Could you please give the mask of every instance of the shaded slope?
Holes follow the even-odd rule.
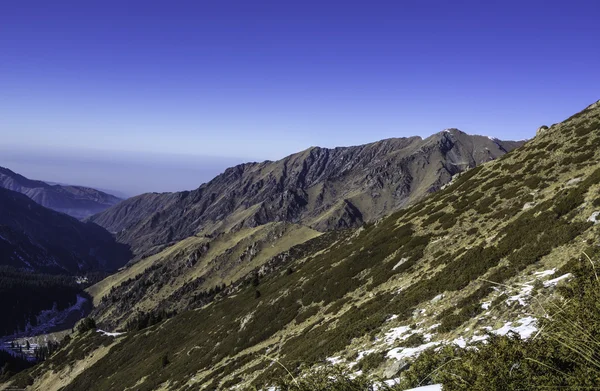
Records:
[[[39,204],[46,207],[69,215],[76,218],[81,219],[103,211],[121,201],[121,199],[114,196],[95,189],[80,186],[52,185],[41,181],[31,180],[6,168],[0,167],[0,187],[25,194]]]
[[[454,128],[434,135],[424,140],[418,137],[391,139],[360,146],[334,149],[312,148],[275,162],[249,163],[230,168],[208,183],[191,192],[143,195],[130,199],[90,219],[115,233],[121,242],[130,244],[138,255],[201,232],[206,233],[222,232],[243,227],[252,227],[274,221],[285,221],[307,225],[319,231],[355,227],[416,201],[447,183],[454,174],[501,156],[520,143],[504,142],[480,136],[470,136]]]
[[[0,188],[0,240],[1,264],[31,270],[57,273],[76,273],[95,270],[110,271],[123,266],[129,259],[131,255],[126,245],[117,243],[112,235],[101,227],[93,223],[83,223],[74,218],[41,206],[23,194]]]

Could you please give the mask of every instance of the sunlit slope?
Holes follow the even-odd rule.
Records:
[[[551,296],[562,265],[585,251],[598,240],[600,226],[594,223],[600,209],[600,107],[597,103],[560,124],[554,125],[520,148],[505,156],[460,175],[451,185],[420,203],[357,230],[324,234],[291,249],[289,257],[256,284],[247,284],[201,309],[186,312],[150,328],[126,335],[109,353],[74,379],[64,390],[101,390],[130,387],[139,390],[229,389],[235,385],[268,384],[270,377],[288,375],[281,365],[273,365],[273,358],[294,373],[329,358],[348,366],[355,362],[367,371],[391,378],[399,375],[411,352],[428,344],[467,344],[486,330],[499,331],[510,322],[523,329],[535,323],[525,323],[532,295]],[[517,299],[509,287],[539,279],[537,290]],[[166,353],[170,363],[163,367],[158,364]],[[368,364],[362,361],[365,355],[378,355]],[[65,365],[51,360],[44,367]],[[402,338],[419,333],[420,338]]]
[[[151,312],[159,310],[174,311],[201,306],[197,294],[238,281],[252,271],[261,267],[266,261],[296,245],[320,235],[320,233],[304,226],[285,223],[270,223],[265,225],[220,235],[214,238],[200,237],[190,237],[107,278],[88,289],[97,308],[92,315],[106,326],[113,328],[121,326],[135,314],[141,312]]]

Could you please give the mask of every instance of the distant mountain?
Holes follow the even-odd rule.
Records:
[[[131,257],[127,246],[116,242],[112,235],[103,228],[91,222],[85,223],[64,214],[45,208],[21,193],[0,188],[0,265],[4,265],[36,271],[73,274],[88,271],[113,271],[124,265]]]
[[[42,181],[35,180],[31,180],[4,167],[0,167],[0,187],[25,194],[39,204],[46,207],[69,215],[79,219],[87,217],[100,212],[118,203],[122,199],[98,190],[86,187],[54,184],[50,184]]]
[[[524,143],[503,141],[482,136],[472,136],[456,129],[448,129],[425,139],[418,137],[388,139],[365,145],[330,149],[314,147],[274,162],[248,163],[229,168],[222,174],[195,190],[176,193],[146,194],[131,198],[92,217],[91,220],[117,234],[118,240],[131,245],[135,253],[142,254],[159,250],[163,245],[175,242],[198,233],[210,234],[281,221],[303,224],[320,231],[341,228],[356,227],[410,204],[439,189],[450,181],[453,175],[503,155]]]

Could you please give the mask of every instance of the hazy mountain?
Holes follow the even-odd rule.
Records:
[[[303,382],[313,363],[322,367],[334,363],[348,369],[423,385],[439,378],[449,368],[459,369],[442,378],[445,390],[465,389],[464,376],[477,382],[479,389],[503,389],[511,374],[525,379],[532,370],[543,384],[565,384],[590,378],[589,366],[571,350],[544,338],[548,327],[537,337],[541,321],[548,321],[545,303],[556,295],[556,286],[568,282],[575,267],[587,265],[589,285],[598,290],[594,262],[600,255],[598,240],[600,216],[600,101],[559,124],[552,126],[512,153],[459,175],[450,185],[407,208],[357,229],[332,231],[295,246],[256,267],[244,277],[217,290],[190,293],[201,300],[188,302],[190,310],[173,315],[155,313],[132,326],[125,335],[76,334],[62,352],[33,370],[17,376],[12,386],[31,384],[30,389],[43,389],[49,384],[60,384],[60,390],[155,389],[260,389],[292,374]],[[153,272],[153,261],[120,281],[108,280],[102,293],[105,319],[109,325],[112,311],[120,319],[119,301],[134,302],[155,284],[162,285],[159,272],[166,264],[159,261]],[[597,296],[588,296],[589,289],[570,291],[569,304],[592,306],[588,321],[597,326]],[[196,261],[201,263],[209,249],[197,248],[189,253],[185,240],[180,248],[173,247],[174,268],[195,270],[184,261],[198,249]],[[312,183],[310,178],[319,178],[328,170],[291,175],[292,159],[288,158],[283,182]],[[242,177],[246,171],[273,164],[264,163],[231,169],[228,175]],[[439,347],[417,365],[408,366],[420,352]],[[497,364],[474,374],[471,367],[485,365],[491,361]],[[225,233],[209,241],[215,244],[229,241]],[[479,350],[462,348],[488,339],[489,345],[478,345]],[[296,156],[296,160],[306,161],[311,151]],[[528,345],[520,341],[536,335],[537,339]],[[497,339],[514,332],[521,338]],[[485,381],[500,376],[494,387]],[[130,288],[143,279],[145,287]],[[183,202],[173,197],[169,205]],[[523,359],[535,353],[531,363]],[[560,313],[570,308],[561,303]],[[355,166],[345,163],[349,173]],[[450,139],[436,134],[439,141]],[[163,293],[169,292],[167,279]],[[239,257],[239,263],[252,258]],[[462,359],[459,350],[469,355]],[[238,191],[252,192],[240,186]],[[72,376],[73,368],[82,368]]]
[[[35,180],[31,180],[4,167],[0,167],[0,187],[25,194],[30,198],[39,204],[48,208],[67,214],[76,218],[81,219],[100,212],[118,203],[121,199],[98,190],[86,187],[54,184],[50,184],[42,181]]]
[[[0,188],[0,264],[37,271],[71,274],[94,270],[113,271],[124,265],[131,256],[127,246],[116,242],[112,235],[103,228],[91,222],[85,223],[67,215],[45,208],[23,194],[10,190]]]
[[[116,233],[119,241],[129,244],[138,255],[199,233],[211,234],[280,221],[303,224],[320,231],[356,227],[410,204],[439,189],[456,174],[503,155],[523,143],[502,141],[481,136],[472,136],[455,129],[449,129],[425,139],[418,137],[389,139],[360,146],[330,149],[314,147],[275,162],[249,163],[233,167],[193,191],[157,194],[144,194],[127,200],[91,218],[91,220]]]

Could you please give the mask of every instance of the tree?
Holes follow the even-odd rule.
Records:
[[[164,368],[170,363],[167,352],[161,358],[161,367]]]
[[[94,319],[89,317],[86,317],[86,318],[82,320],[80,324],[78,326],[78,331],[81,332],[85,332],[91,330],[96,330],[97,327]]]

